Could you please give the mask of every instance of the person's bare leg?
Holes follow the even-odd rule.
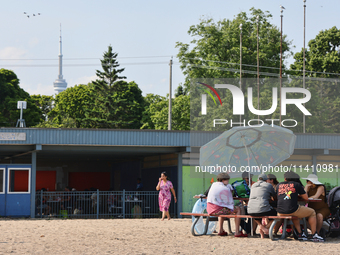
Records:
[[[165,211],[162,211],[162,219],[160,220],[164,221],[165,215]]]
[[[262,223],[260,222],[256,222],[255,220],[251,219],[249,220],[253,220],[253,234],[255,235],[256,234],[256,230],[258,225],[262,225]]]
[[[240,225],[241,219],[239,218],[235,218],[235,235],[239,235],[240,233]],[[236,215],[240,215],[241,213],[241,211],[239,207],[237,206],[234,207],[234,212]]]
[[[259,225],[259,232],[261,236],[262,240],[264,237],[264,232],[262,228],[263,226],[261,221],[257,220],[254,219],[254,222],[257,223],[258,227]]]
[[[169,212],[170,211],[166,211],[166,214],[169,221],[171,218]]]
[[[271,220],[267,219],[269,220],[265,226],[268,230],[269,230],[274,220]]]
[[[225,232],[223,228],[224,220],[224,218],[222,217],[218,217],[219,227],[219,234],[223,233],[224,232]]]
[[[279,230],[284,220],[282,219],[280,219],[276,224],[274,228],[274,234],[278,234],[277,233]]]
[[[322,228],[323,222],[323,215],[320,213],[319,212],[316,216],[316,230],[319,234],[321,229]]]
[[[311,216],[308,218],[308,222],[311,228],[311,231],[313,235],[315,234],[316,230],[316,216]]]
[[[292,221],[294,225],[294,226],[298,233],[301,233],[300,220],[301,219],[292,219]]]
[[[262,240],[263,239],[265,238],[263,230],[262,230],[260,227],[259,232]]]

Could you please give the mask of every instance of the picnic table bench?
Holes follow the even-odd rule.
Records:
[[[287,225],[289,220],[296,219],[298,218],[294,216],[261,216],[239,215],[211,215],[204,213],[195,213],[181,212],[180,215],[185,216],[191,216],[195,217],[195,221],[192,223],[191,230],[192,235],[196,236],[205,235],[207,233],[210,221],[217,221],[218,217],[222,217],[228,220],[228,232],[232,234],[230,223],[230,218],[264,218],[273,219],[274,221],[271,225],[269,231],[269,237],[272,241],[274,239],[273,230],[276,223],[282,219],[284,220],[283,225],[283,229],[281,237],[281,239],[285,239]],[[197,234],[195,231],[195,226],[200,218],[201,217],[205,217],[206,219],[204,230],[202,234]],[[307,227],[305,218],[303,218],[304,229],[306,233],[307,231]]]

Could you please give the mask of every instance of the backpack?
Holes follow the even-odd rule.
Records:
[[[235,194],[235,196],[243,198],[249,198],[250,192],[250,190],[245,180],[238,180],[240,181],[236,181],[231,184],[234,190]]]

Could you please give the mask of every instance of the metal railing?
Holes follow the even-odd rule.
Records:
[[[36,209],[35,216],[42,218],[49,217],[72,218],[153,218],[157,218],[161,217],[161,213],[159,209],[158,199],[159,191],[101,191],[98,190],[94,191],[57,191],[53,192],[47,191],[36,191],[36,202],[35,200]],[[173,200],[172,201],[169,210],[171,217],[177,217],[177,207]]]

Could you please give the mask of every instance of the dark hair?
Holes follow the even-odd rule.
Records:
[[[290,171],[289,171],[284,174],[284,178],[285,178],[287,182],[292,181],[299,183],[303,188],[304,186],[301,182],[300,177],[297,173]]]
[[[291,180],[298,183],[303,187],[304,187],[304,186],[301,181],[300,179],[293,179]]]
[[[274,185],[277,185],[279,183],[276,178],[269,178],[267,179],[273,180]]]
[[[137,181],[141,181],[141,178],[137,178]]]
[[[169,180],[167,173],[165,171],[160,174],[162,175],[163,174],[166,178],[167,176],[167,180]]]

